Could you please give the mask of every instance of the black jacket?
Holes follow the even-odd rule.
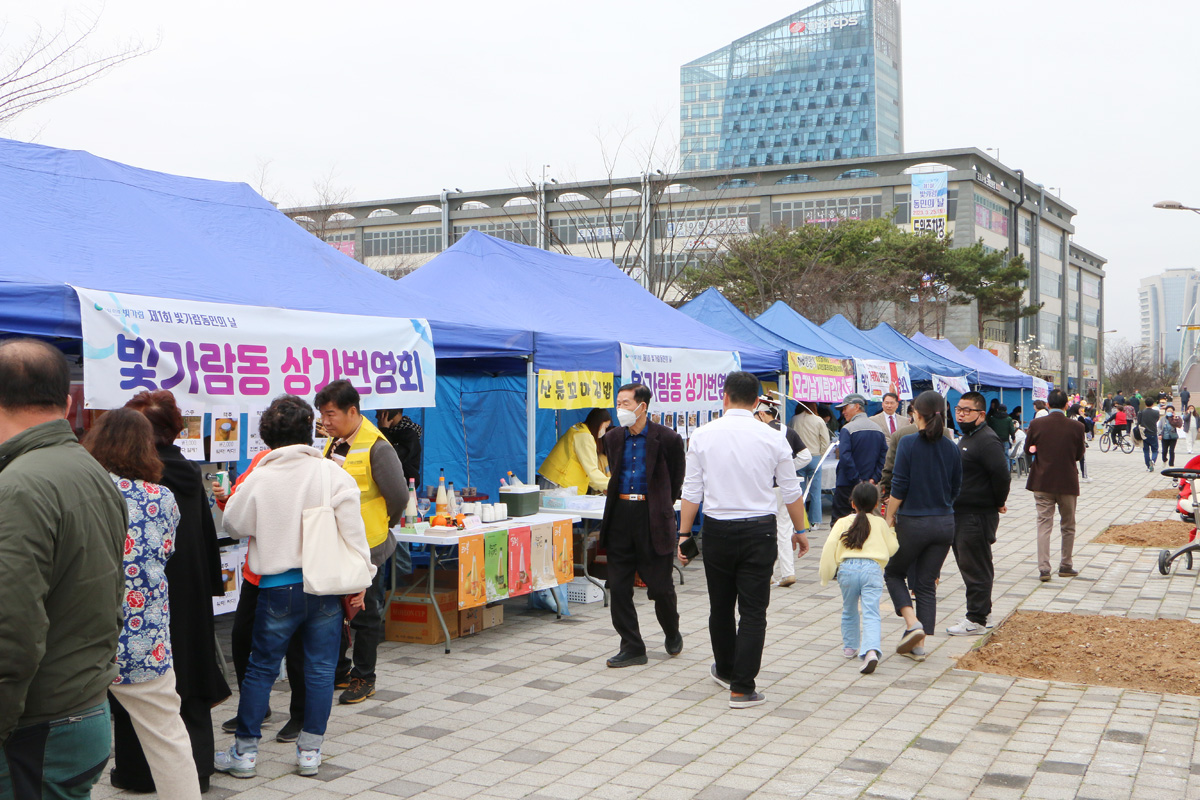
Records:
[[[648,420],[645,427],[649,526],[650,539],[656,553],[661,556],[673,553],[677,546],[677,525],[673,505],[681,496],[686,467],[686,454],[683,440],[676,431]],[[613,425],[600,442],[608,459],[611,475],[600,532],[600,546],[606,546],[614,507],[619,498],[619,489],[627,428]]]
[[[962,484],[960,492],[954,503],[954,511],[962,513],[994,512],[1006,504],[1010,486],[1010,470],[1003,443],[989,425],[981,425],[969,434],[965,434],[959,441],[962,460]]]
[[[1156,406],[1150,406],[1139,412],[1137,419],[1139,425],[1144,429],[1143,434],[1146,438],[1157,438],[1157,427],[1160,417],[1159,412]]]

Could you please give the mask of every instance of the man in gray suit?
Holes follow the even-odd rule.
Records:
[[[900,399],[896,393],[889,392],[883,396],[882,401],[883,411],[869,418],[879,426],[886,436],[890,436],[909,421],[899,414]]]

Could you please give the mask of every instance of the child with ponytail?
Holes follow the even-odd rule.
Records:
[[[873,483],[861,482],[853,488],[850,500],[856,514],[838,520],[833,526],[822,552],[820,567],[821,586],[825,586],[836,575],[843,597],[842,624],[843,652],[846,658],[857,656],[863,661],[860,673],[872,674],[881,656],[881,628],[880,605],[884,585],[883,568],[899,548],[895,532],[875,511],[879,505],[879,491]]]

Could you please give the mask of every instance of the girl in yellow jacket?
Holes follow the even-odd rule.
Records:
[[[867,675],[874,671],[881,656],[881,630],[880,603],[884,584],[883,568],[899,548],[895,531],[873,511],[879,506],[879,491],[872,483],[860,482],[852,491],[850,500],[856,515],[839,519],[834,525],[822,551],[820,566],[821,585],[825,586],[836,575],[842,593],[843,603],[841,626],[845,658],[857,656],[864,661],[860,672]],[[860,619],[859,608],[860,599],[862,608]]]

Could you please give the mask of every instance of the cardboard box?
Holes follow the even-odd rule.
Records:
[[[482,608],[482,625],[484,630],[494,627],[503,623],[503,616],[504,608],[503,604],[498,604]]]
[[[415,598],[411,597],[394,600],[390,603],[385,616],[385,639],[389,641],[425,644],[438,644],[444,641],[443,632],[433,607],[425,596],[425,602],[414,602]],[[459,637],[459,615],[457,605],[457,593],[453,591],[435,591],[435,599],[442,612],[451,639]]]
[[[469,609],[458,611],[458,628],[460,636],[469,636],[480,632],[484,629],[483,620],[483,607],[477,607]]]

